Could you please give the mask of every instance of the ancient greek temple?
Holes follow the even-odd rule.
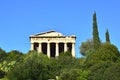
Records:
[[[62,55],[62,52],[70,51],[73,57],[75,57],[75,44],[76,36],[72,35],[74,36],[65,36],[58,32],[52,30],[52,31],[45,32],[33,35],[30,36],[29,39],[30,37],[31,50],[34,50],[40,53],[46,54],[49,58],[52,57],[58,57],[61,53]]]

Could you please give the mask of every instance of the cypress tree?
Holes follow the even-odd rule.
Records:
[[[110,41],[108,29],[106,31],[106,43],[110,43]]]
[[[96,13],[94,11],[93,18],[93,44],[94,50],[98,49],[100,46],[101,42],[100,41],[99,34],[98,30],[97,23]]]

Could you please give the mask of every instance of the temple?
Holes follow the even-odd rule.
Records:
[[[70,52],[74,58],[75,56],[75,44],[76,36],[72,35],[74,36],[65,36],[58,32],[52,30],[52,31],[45,32],[33,35],[30,36],[29,39],[30,37],[31,50],[34,50],[40,53],[46,54],[49,58],[52,57],[58,57],[60,53],[68,51],[70,51]]]

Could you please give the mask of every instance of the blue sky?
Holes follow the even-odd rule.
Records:
[[[96,11],[99,33],[100,38],[102,42],[105,42],[105,33],[107,28],[108,28],[110,35],[111,43],[116,45],[119,49],[120,51],[120,37],[119,39],[120,31],[120,8],[119,10],[120,1],[118,0],[0,0],[0,47],[7,51],[7,52],[13,50],[18,50],[25,53],[30,49],[29,36],[29,35],[37,33],[46,31],[53,30],[63,33],[65,35],[71,35],[73,34],[77,36],[76,43],[76,52],[77,56],[81,56],[79,54],[79,47],[81,44],[81,42],[85,41],[88,39],[92,38],[92,19],[94,11]]]

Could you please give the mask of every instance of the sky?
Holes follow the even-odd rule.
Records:
[[[97,18],[98,28],[99,32],[99,36],[102,42],[105,42],[105,33],[107,28],[109,31],[111,43],[117,46],[120,51],[120,36],[119,38],[120,32],[120,7],[119,9],[120,1],[118,0],[0,0],[0,47],[3,49],[8,52],[12,50],[16,50],[20,51],[24,53],[28,52],[30,48],[30,44],[29,37],[32,33],[33,34],[54,30],[63,34],[67,36],[70,35],[76,35],[76,55],[77,57],[81,57],[79,48],[82,42],[86,41],[88,39],[92,39],[93,15],[94,12],[96,12]]]

